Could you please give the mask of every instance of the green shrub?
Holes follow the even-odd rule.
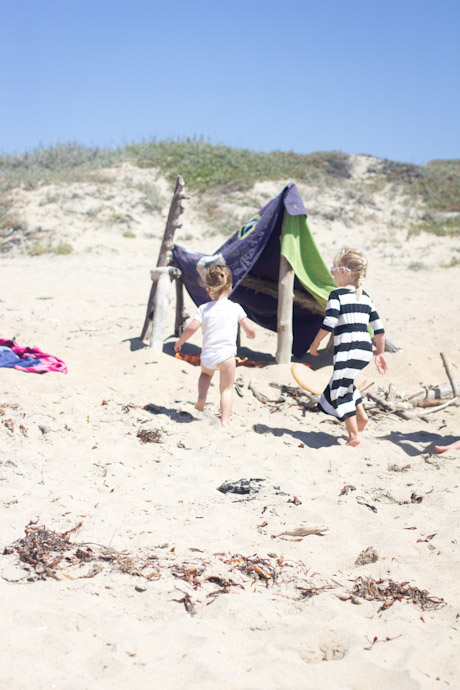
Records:
[[[67,242],[61,242],[55,246],[50,243],[46,245],[41,244],[43,243],[36,242],[26,248],[29,255],[34,256],[40,256],[46,254],[66,255],[73,252],[73,248],[71,244]]]
[[[269,153],[257,152],[220,145],[215,145],[199,140],[186,139],[182,141],[153,141],[143,144],[134,144],[127,147],[127,152],[139,166],[145,168],[154,167],[159,169],[173,185],[178,174],[182,175],[188,187],[203,191],[211,187],[217,187],[227,190],[244,190],[253,186],[257,181],[287,179],[294,181],[311,181],[325,178],[348,179],[351,175],[348,155],[338,152],[303,154],[276,151]]]
[[[59,244],[53,247],[52,248],[52,252],[58,255],[64,255],[69,254],[73,252],[73,248],[71,244],[67,242],[60,242]]]
[[[429,233],[439,236],[456,236],[460,235],[460,216],[442,217],[433,215],[428,213],[423,216],[422,220],[418,223],[411,225],[408,235],[408,237],[420,234],[421,231]]]
[[[417,271],[426,269],[427,267],[424,263],[419,261],[416,261],[409,264],[408,269],[413,271]]]
[[[98,148],[82,146],[76,143],[67,143],[39,149],[17,155],[8,155],[0,156],[0,192],[17,187],[23,187],[27,189],[32,189],[46,182],[59,180],[66,181],[66,175],[96,170],[98,168],[111,166],[121,158],[122,154],[121,150],[115,151],[102,150]]]
[[[445,268],[450,268],[458,266],[460,266],[460,258],[456,257],[452,257],[449,263],[445,263],[440,265]]]

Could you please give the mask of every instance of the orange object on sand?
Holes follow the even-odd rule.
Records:
[[[294,378],[299,385],[300,386],[309,392],[317,395],[321,395],[322,391],[319,391],[315,386],[314,375],[310,367],[301,363],[292,363],[291,368],[291,372]]]
[[[236,359],[236,366],[259,367],[266,366],[272,363],[271,362],[265,361],[257,361],[248,359],[247,357],[241,358],[237,356]],[[178,352],[175,355],[175,357],[181,360],[186,361],[196,366],[200,365],[201,360],[200,355],[196,354],[189,354]]]

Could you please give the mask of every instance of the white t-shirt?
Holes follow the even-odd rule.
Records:
[[[242,306],[225,298],[222,299],[205,303],[199,307],[194,318],[202,323],[203,341],[201,359],[204,365],[214,366],[236,354],[237,323],[247,316]]]

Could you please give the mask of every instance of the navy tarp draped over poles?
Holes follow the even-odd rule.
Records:
[[[252,219],[230,238],[211,256],[189,251],[183,247],[175,245],[173,253],[175,262],[181,271],[184,284],[194,302],[199,305],[210,300],[200,280],[200,269],[202,276],[205,265],[223,259],[233,273],[233,291],[231,295],[232,300],[242,305],[250,319],[261,326],[276,332],[278,299],[261,292],[257,292],[240,284],[248,274],[252,277],[268,280],[277,286],[278,282],[281,250],[280,239],[285,210],[289,216],[305,216],[305,233],[309,234],[310,245],[316,252],[315,259],[317,265],[319,257],[321,271],[327,271],[312,238],[306,222],[306,211],[295,184],[288,184],[279,195],[260,210]],[[293,303],[293,355],[299,358],[304,355],[321,325],[323,317]],[[308,257],[302,257],[303,270],[308,271]],[[296,276],[295,289],[305,290]],[[296,262],[292,256],[291,265],[295,266]],[[325,289],[323,280],[321,289]]]

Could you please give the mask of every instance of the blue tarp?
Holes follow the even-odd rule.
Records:
[[[280,244],[284,212],[292,217],[303,216],[305,220],[305,233],[309,234],[310,243],[304,251],[308,253],[308,246],[312,246],[316,268],[320,262],[321,276],[329,276],[324,279],[320,288],[327,297],[328,292],[327,281],[331,281],[330,290],[334,286],[311,236],[306,220],[307,213],[295,184],[288,184],[278,196],[266,205],[210,257],[200,253],[192,252],[176,244],[173,251],[174,260],[182,272],[182,278],[188,292],[195,303],[199,305],[210,300],[203,286],[202,278],[207,262],[224,260],[233,273],[233,291],[230,299],[242,305],[251,320],[260,325],[273,331],[277,331],[277,308],[278,300],[274,297],[244,287],[240,284],[247,275],[271,281],[276,286],[278,282],[281,249]],[[298,358],[304,355],[321,325],[323,317],[295,304],[293,310],[293,355]],[[308,272],[308,256],[301,257],[303,273]],[[296,276],[295,289],[305,290],[303,286]],[[325,302],[314,295],[319,303]],[[296,262],[292,260],[291,265],[295,266]]]

